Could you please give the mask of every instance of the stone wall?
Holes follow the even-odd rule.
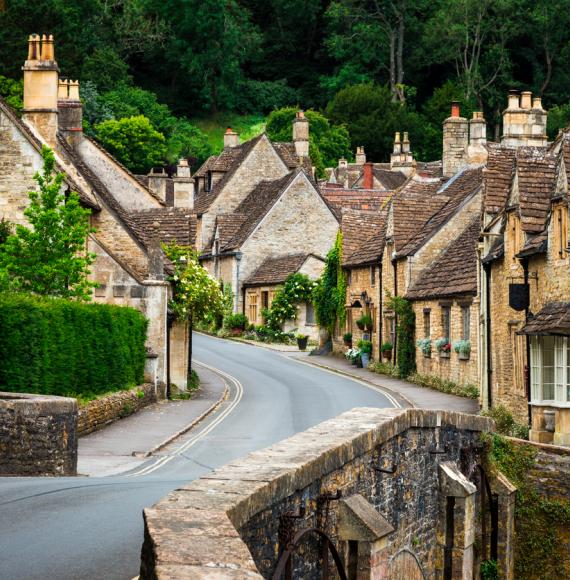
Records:
[[[481,523],[476,517],[477,486],[469,480],[483,460],[482,432],[491,430],[494,422],[481,417],[441,411],[379,409],[357,408],[264,450],[253,453],[176,490],[144,513],[145,537],[142,553],[141,578],[200,578],[204,577],[271,578],[286,543],[299,530],[317,527],[330,537],[347,567],[355,556],[358,561],[358,578],[397,578],[400,570],[414,570],[410,578],[442,578],[448,509],[446,499],[453,498],[455,526],[450,551],[454,578],[472,578],[478,571],[477,541],[481,542]],[[320,578],[320,551],[311,539],[293,565],[293,578]],[[510,554],[511,502],[498,502],[506,508],[501,514],[498,542],[505,546],[504,554]],[[501,554],[501,577],[512,578],[511,562]]]
[[[100,429],[111,423],[134,413],[157,400],[157,392],[153,384],[145,384],[127,391],[119,391],[98,399],[92,401],[78,410],[77,433],[79,437],[83,436]]]
[[[51,396],[0,392],[0,476],[69,476],[76,475],[77,467],[77,403],[75,399]]]

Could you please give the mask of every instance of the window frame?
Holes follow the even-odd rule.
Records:
[[[461,328],[462,340],[470,340],[471,332],[471,307],[469,304],[461,305],[461,313],[462,317],[461,322]]]
[[[449,341],[451,341],[451,305],[441,305],[441,319],[442,337],[440,338],[445,338]]]
[[[540,336],[532,335],[530,339],[530,349],[531,359],[530,363],[531,381],[531,404],[566,408],[570,408],[570,336]],[[544,363],[545,339],[553,339],[553,350],[554,354],[552,370],[553,374],[553,392],[554,398],[544,398],[544,382],[545,368]]]
[[[431,338],[431,310],[429,309],[424,309],[423,314],[423,322],[424,338]]]

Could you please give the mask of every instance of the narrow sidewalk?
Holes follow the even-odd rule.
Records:
[[[409,382],[389,376],[376,373],[363,368],[357,368],[344,359],[332,355],[318,356],[310,356],[306,353],[297,352],[287,355],[309,364],[356,378],[386,389],[405,399],[414,407],[428,409],[439,409],[474,414],[479,414],[479,406],[476,400],[440,392],[429,388],[421,387]]]
[[[114,475],[136,468],[147,460],[147,454],[166,444],[174,437],[189,429],[203,416],[214,409],[226,395],[226,383],[219,375],[197,364],[196,369],[200,377],[200,389],[196,396],[189,400],[161,401],[146,407],[137,413],[116,422],[100,430],[79,439],[78,454],[78,474],[98,477]]]

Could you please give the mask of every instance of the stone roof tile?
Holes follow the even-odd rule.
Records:
[[[343,235],[343,255],[342,266],[351,267],[378,262],[381,258],[384,249],[387,218],[387,208],[373,212],[366,211],[344,210],[342,214],[341,230]]]
[[[132,217],[142,230],[152,233],[155,223],[158,223],[158,229],[160,241],[167,244],[173,242],[185,246],[194,246],[196,235],[196,216],[191,210],[184,208],[166,207],[168,208],[155,208],[137,211],[132,213]]]
[[[525,326],[520,332],[520,334],[533,335],[559,335],[570,336],[570,302],[552,302],[545,305],[534,317],[529,320]]]
[[[505,206],[508,199],[515,168],[515,150],[492,145],[488,147],[488,158],[486,167],[483,172],[484,210],[488,213],[495,214],[500,212]]]
[[[283,283],[289,275],[297,272],[308,258],[310,254],[294,254],[290,255],[266,259],[259,267],[243,284],[247,286],[266,285],[275,285]]]

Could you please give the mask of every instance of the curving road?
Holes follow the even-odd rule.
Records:
[[[119,476],[95,478],[0,478],[0,579],[19,580],[131,579],[138,574],[143,527],[141,511],[177,487],[235,458],[254,450],[262,448],[357,406],[392,407],[397,405],[390,396],[356,381],[303,364],[274,351],[199,335],[194,336],[194,358],[223,372],[230,386],[230,397],[212,416],[135,470]]]

